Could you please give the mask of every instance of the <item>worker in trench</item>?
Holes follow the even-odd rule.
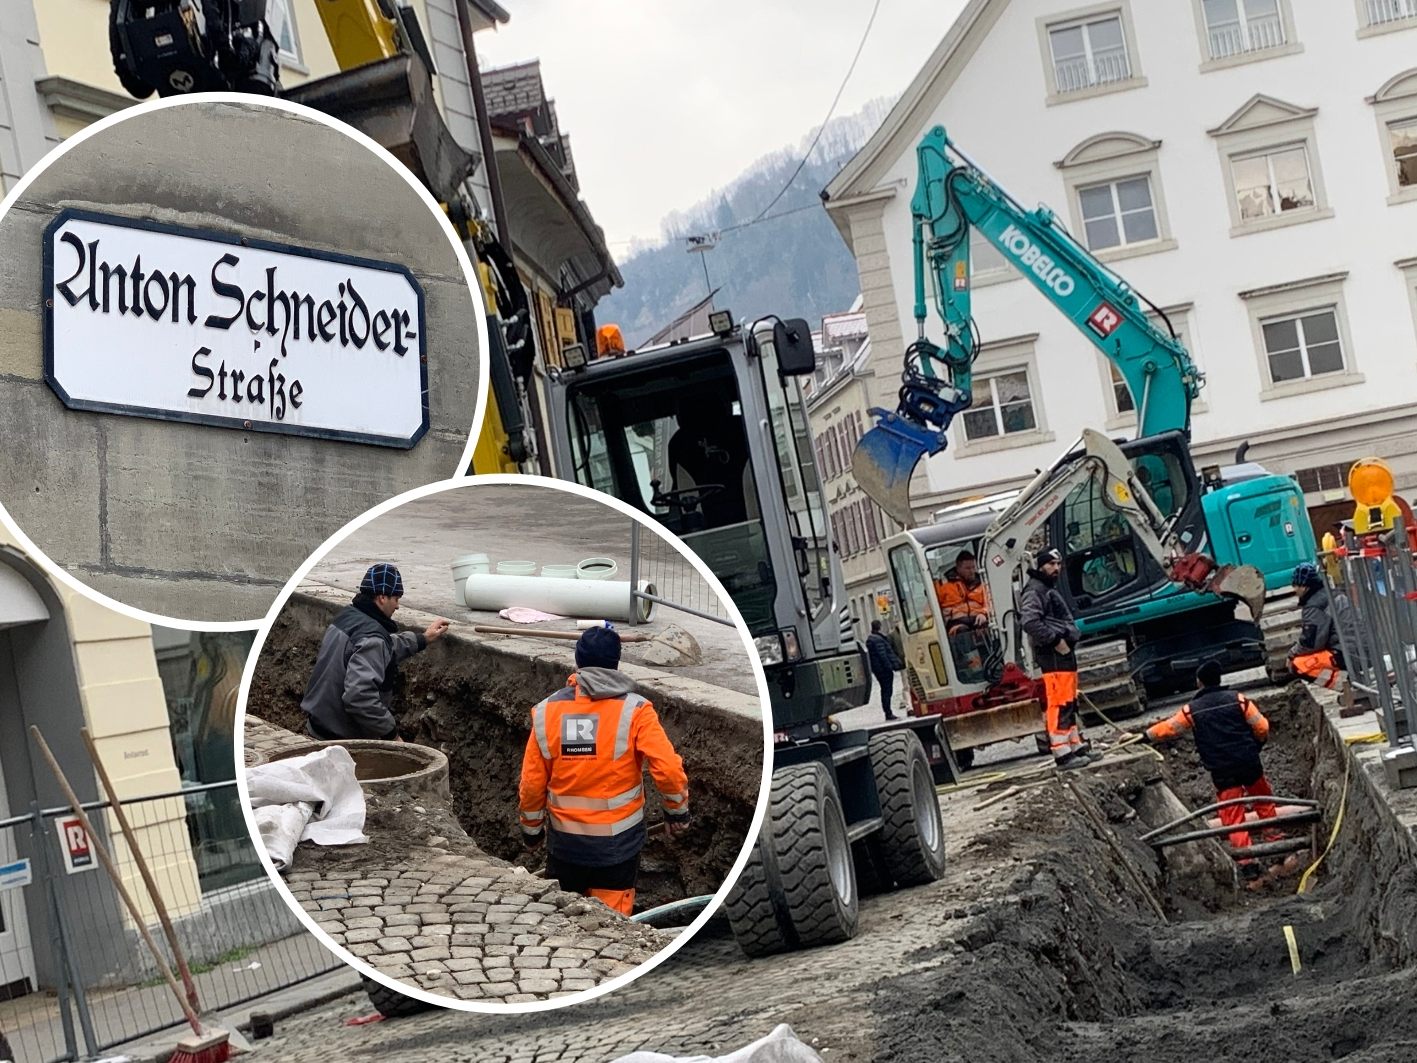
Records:
[[[449,621],[436,618],[423,632],[401,631],[392,618],[405,591],[400,572],[393,564],[379,563],[367,569],[352,604],[339,613],[326,630],[301,705],[309,735],[323,741],[342,739],[380,739],[400,741],[392,706],[401,683],[400,662],[420,652],[447,632]]]
[[[531,731],[525,748],[520,780],[520,822],[524,843],[530,850],[546,842],[548,852],[545,877],[558,879],[563,889],[597,899],[626,916],[632,914],[641,852],[646,840],[643,773],[646,763],[662,799],[669,832],[680,835],[689,825],[688,782],[681,759],[663,729],[652,703],[633,691],[633,683],[619,668],[621,645],[619,634],[607,626],[585,630],[575,644],[576,671],[565,686],[539,703],[531,710]]]
[[[1300,636],[1288,655],[1288,666],[1291,673],[1313,684],[1336,691],[1347,701],[1351,696],[1333,613],[1333,604],[1349,605],[1346,598],[1332,599],[1317,566],[1310,562],[1301,562],[1294,570],[1291,583],[1297,590],[1302,611]]]
[[[1057,588],[1062,569],[1062,557],[1057,549],[1050,548],[1039,551],[1019,598],[1021,624],[1032,645],[1034,657],[1042,671],[1046,704],[1046,726],[1050,751],[1059,769],[1083,768],[1092,761],[1088,753],[1091,745],[1083,738],[1077,724],[1078,672],[1074,649],[1080,639],[1080,632],[1065,601]]]
[[[1151,744],[1161,744],[1178,738],[1187,731],[1193,732],[1201,763],[1210,772],[1218,801],[1272,797],[1273,792],[1262,767],[1261,750],[1269,736],[1269,722],[1256,705],[1242,694],[1224,686],[1221,663],[1208,659],[1196,672],[1197,695],[1173,715],[1140,733]],[[1239,826],[1245,822],[1247,804],[1234,804],[1217,810],[1222,826]],[[1237,860],[1242,876],[1253,881],[1263,877],[1264,869],[1256,859],[1248,857]],[[1227,835],[1232,850],[1244,850],[1251,846],[1250,832],[1240,828]],[[1272,801],[1249,801],[1258,820],[1271,819],[1278,815]],[[1279,841],[1285,836],[1278,828],[1270,827],[1260,831],[1261,842]]]

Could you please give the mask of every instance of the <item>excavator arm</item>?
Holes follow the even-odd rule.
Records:
[[[1077,488],[1101,481],[1098,494],[1104,506],[1125,521],[1144,550],[1161,566],[1171,580],[1195,591],[1245,603],[1255,621],[1259,619],[1265,605],[1265,581],[1262,573],[1251,565],[1221,566],[1205,555],[1190,552],[1139,481],[1128,459],[1114,442],[1092,429],[1083,429],[1081,442],[1027,485],[1009,507],[997,517],[982,536],[978,555],[1001,644],[1009,658],[1018,659],[1018,626],[1007,622],[1013,599],[1012,580],[1028,556],[1030,539]]]
[[[913,524],[908,485],[920,458],[944,451],[953,419],[973,403],[972,368],[980,343],[971,310],[969,233],[976,229],[1117,368],[1132,394],[1138,411],[1138,436],[1147,436],[1170,430],[1189,432],[1191,405],[1204,379],[1177,339],[1154,326],[1142,306],[1147,301],[1070,236],[1047,207],[1026,210],[951,141],[938,125],[917,146],[917,182],[912,202],[916,339],[907,350],[897,409],[871,409],[878,424],[862,436],[853,454],[853,473],[864,490],[901,525]],[[927,284],[943,327],[943,344],[926,339]]]

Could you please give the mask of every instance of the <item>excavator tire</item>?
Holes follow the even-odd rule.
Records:
[[[429,1010],[434,1010],[435,1006],[416,999],[389,988],[365,975],[361,975],[361,980],[370,1002],[378,1012],[387,1019],[409,1016]]]
[[[883,820],[879,837],[881,858],[891,878],[901,887],[922,885],[938,880],[944,872],[946,860],[943,823],[928,758],[918,738],[910,731],[894,731],[871,736],[868,746]]]
[[[738,945],[751,957],[848,940],[855,935],[859,914],[859,900],[852,852],[840,799],[830,775],[822,765],[815,762],[785,767],[773,774],[768,814],[748,863],[726,899],[725,910]]]
[[[1110,719],[1123,719],[1138,715],[1146,709],[1145,688],[1132,675],[1125,640],[1115,640],[1081,645],[1076,650],[1079,672],[1079,715],[1103,713]]]
[[[1295,678],[1287,666],[1287,654],[1299,637],[1302,624],[1302,609],[1298,602],[1297,595],[1288,594],[1283,596],[1269,599],[1259,624],[1264,640],[1266,673],[1271,683],[1285,685]]]

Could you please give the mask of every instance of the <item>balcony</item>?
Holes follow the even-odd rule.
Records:
[[[1079,91],[1113,82],[1126,80],[1132,76],[1125,47],[1096,52],[1090,56],[1081,56],[1055,61],[1055,73],[1058,93],[1062,94]]]
[[[1208,27],[1210,57],[1217,60],[1282,47],[1286,42],[1283,20],[1277,15],[1219,24]],[[1387,2],[1417,2],[1417,0],[1369,0],[1369,4]]]

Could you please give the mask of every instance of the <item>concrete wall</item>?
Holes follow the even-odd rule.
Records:
[[[1039,23],[1088,7],[1068,0],[1011,0],[986,32],[973,33],[965,50],[850,194],[879,194],[849,214],[878,369],[878,398],[893,408],[898,350],[890,341],[912,318],[910,199],[916,176],[915,145],[929,127],[941,122],[964,149],[1027,206],[1046,201],[1071,229],[1076,212],[1067,169],[1056,165],[1090,137],[1119,131],[1157,142],[1155,196],[1168,218],[1170,239],[1128,250],[1113,266],[1160,307],[1187,306],[1191,352],[1209,377],[1194,424],[1198,460],[1228,460],[1240,440],[1254,440],[1250,456],[1280,473],[1379,453],[1391,459],[1401,491],[1417,488],[1417,439],[1406,426],[1416,410],[1413,247],[1417,202],[1390,197],[1385,167],[1391,165],[1371,99],[1388,80],[1413,67],[1417,22],[1378,35],[1363,31],[1355,3],[1284,3],[1297,46],[1234,65],[1207,64],[1193,4],[1123,3],[1135,33],[1134,69],[1141,77],[1127,90],[1050,99]],[[957,426],[948,451],[931,460],[915,497],[920,518],[932,507],[994,487],[1018,484],[1057,456],[1083,425],[1130,431],[1109,403],[1104,365],[1092,347],[1030,284],[1011,272],[1002,283],[975,286],[973,313],[986,342],[1033,335],[1030,380],[1042,431],[968,448]],[[1312,118],[1315,161],[1331,212],[1317,211],[1304,223],[1233,235],[1222,138],[1211,134],[1258,92],[1315,113]],[[1349,329],[1344,351],[1352,371],[1313,379],[1313,390],[1269,388],[1244,292],[1345,271],[1340,294]],[[931,310],[931,335],[939,339],[939,323]],[[1274,143],[1293,140],[1286,126]]]
[[[401,491],[455,474],[475,410],[478,360],[475,308],[450,242],[401,176],[341,133],[302,118],[254,106],[221,103],[142,113],[76,147],[34,183],[0,224],[0,400],[12,413],[0,466],[0,502],[41,549],[97,590],[135,606],[186,620],[248,620],[264,615],[276,591],[313,549],[346,521]],[[426,292],[430,431],[413,449],[404,450],[67,410],[42,379],[41,233],[64,207],[80,207],[353,254],[407,265]]]

